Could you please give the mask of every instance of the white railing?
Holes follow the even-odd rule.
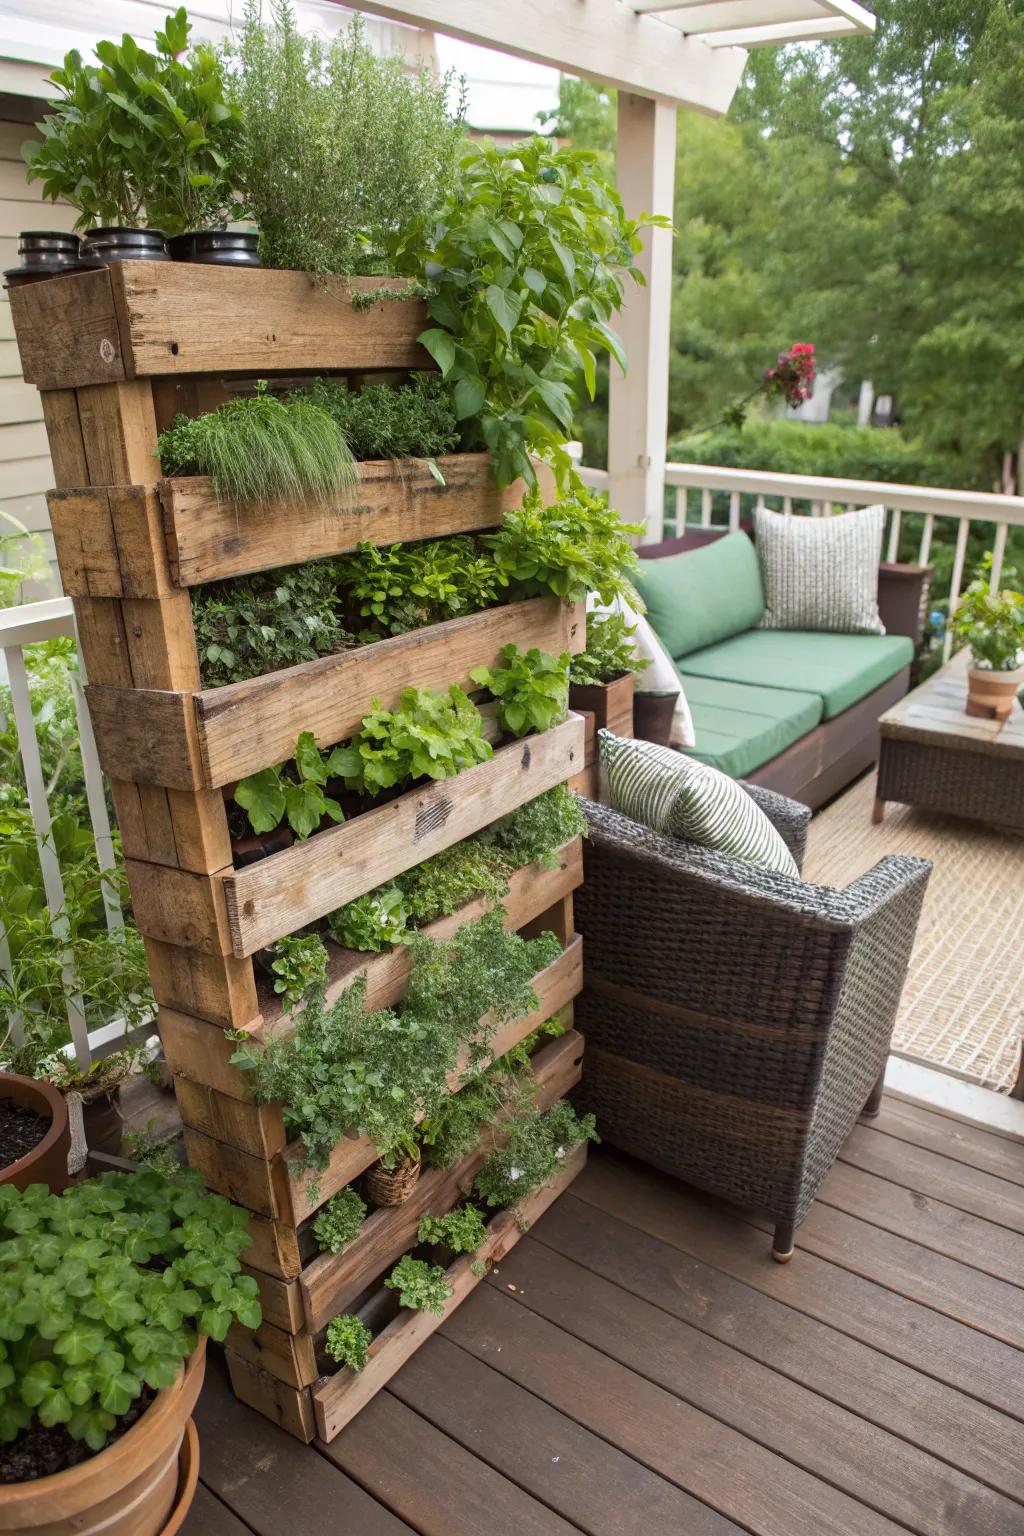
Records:
[[[755,505],[789,512],[802,503],[816,516],[882,503],[887,512],[886,559],[894,562],[898,557],[904,513],[924,516],[916,556],[918,563],[928,565],[937,519],[957,524],[949,596],[950,613],[957,607],[963,586],[969,535],[972,523],[991,524],[992,588],[999,587],[1009,527],[1024,526],[1024,497],[852,479],[807,476],[708,465],[667,463],[664,484],[674,490],[674,512],[665,517],[665,535],[670,536],[688,526],[711,527],[714,493],[728,495],[728,528],[738,529],[744,511]],[[607,472],[583,467],[581,477],[595,489],[607,488]],[[699,511],[695,522],[688,519],[689,492],[699,492]],[[953,639],[947,630],[945,646],[947,657]]]
[[[0,654],[8,686],[47,906],[55,936],[64,938],[68,931],[62,873],[53,840],[50,808],[31,703],[29,679],[23,648],[59,636],[76,637],[71,599],[58,598],[0,610]],[[100,872],[114,868],[115,854],[99,761],[83,690],[83,677],[71,675],[87,801]],[[91,1061],[124,1043],[124,1029],[118,1020],[89,1032],[85,1001],[77,987],[72,954],[65,951],[62,978],[67,1000],[67,1021],[76,1062],[83,1071]],[[123,927],[123,916],[116,892],[104,881],[103,896],[107,926],[112,932]],[[0,971],[11,974],[11,955],[0,913]],[[22,1019],[16,1016],[9,1020],[13,1043],[20,1044],[24,1036]]]

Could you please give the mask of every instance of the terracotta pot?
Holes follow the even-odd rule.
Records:
[[[11,1183],[20,1191],[36,1183],[46,1184],[53,1193],[61,1193],[68,1185],[67,1161],[71,1142],[71,1134],[67,1107],[60,1092],[48,1082],[0,1072],[0,1097],[31,1107],[36,1113],[50,1119],[50,1127],[38,1144],[23,1157],[0,1170],[0,1184]]]
[[[637,738],[666,746],[670,745],[671,727],[679,692],[649,692],[637,691],[634,696],[633,706],[634,714],[634,733]]]
[[[200,1456],[198,1433],[193,1420],[188,1418],[179,1456],[177,1496],[170,1517],[159,1536],[177,1536],[185,1522],[195,1496],[198,1483]]]
[[[990,669],[970,668],[968,672],[968,695],[966,705],[966,714],[976,717],[1000,720],[1006,720],[1012,713],[1018,693],[1024,685],[1024,666],[1011,671],[1001,671]]]
[[[420,1159],[403,1159],[394,1169],[386,1169],[379,1163],[373,1166],[366,1175],[366,1192],[376,1207],[390,1207],[400,1205],[410,1198],[419,1179],[421,1168]]]
[[[199,1394],[205,1371],[205,1339],[201,1339],[174,1387],[160,1391],[138,1421],[123,1436],[80,1465],[32,1482],[5,1486],[0,1497],[0,1532],[17,1532],[33,1536],[160,1536],[179,1530],[188,1506],[181,1502],[191,1480],[190,1504],[198,1471],[197,1459],[186,1443],[190,1416]],[[187,1459],[185,1487],[180,1474],[183,1450]]]

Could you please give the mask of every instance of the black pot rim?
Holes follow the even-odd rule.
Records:
[[[111,236],[128,235],[150,237],[164,241],[168,238],[163,231],[155,228],[148,228],[128,226],[94,226],[85,231],[83,239],[90,240],[102,236]]]
[[[56,238],[71,240],[80,243],[82,237],[74,231],[56,230],[21,230],[18,235],[18,240],[45,238],[49,239]]]

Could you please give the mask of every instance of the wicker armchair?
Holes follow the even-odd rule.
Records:
[[[583,887],[576,893],[576,925],[585,938],[585,988],[575,1007],[575,1022],[588,1038],[579,1100],[596,1113],[603,1138],[655,1166],[737,1204],[767,1209],[776,1224],[772,1255],[782,1263],[792,1256],[796,1230],[859,1115],[877,1111],[890,1040],[931,865],[922,859],[892,855],[843,891],[812,885],[650,831],[607,807],[583,801],[590,826]],[[805,807],[772,792],[745,786],[780,831],[800,865],[810,813]]]

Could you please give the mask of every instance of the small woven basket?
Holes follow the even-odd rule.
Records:
[[[386,1169],[379,1163],[373,1166],[366,1175],[366,1191],[375,1206],[380,1207],[398,1206],[408,1200],[414,1191],[420,1176],[421,1164],[419,1158],[403,1160],[392,1169]]]

